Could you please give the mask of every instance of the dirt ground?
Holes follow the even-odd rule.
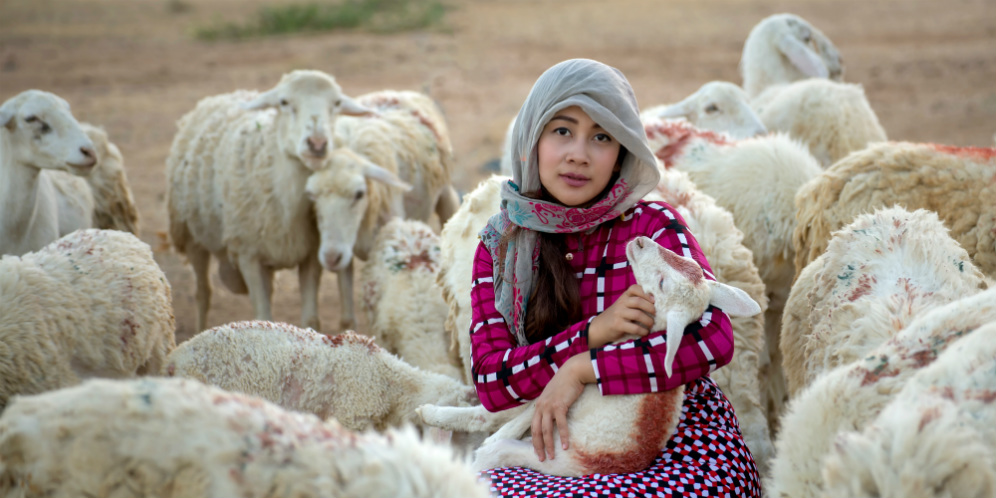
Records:
[[[178,343],[195,333],[194,276],[184,260],[162,243],[167,224],[164,165],[178,119],[203,97],[240,88],[268,89],[287,71],[301,68],[321,69],[335,76],[348,94],[355,95],[384,88],[425,90],[440,103],[447,118],[459,167],[453,182],[464,193],[489,173],[487,164],[497,158],[504,131],[537,76],[550,65],[571,57],[590,57],[620,68],[629,78],[643,107],[679,100],[710,80],[741,82],[737,67],[744,39],[756,22],[773,13],[792,12],[807,19],[835,41],[845,59],[845,80],[862,84],[890,139],[933,142],[964,146],[992,146],[996,129],[996,0],[599,0],[448,0],[447,30],[389,35],[352,32],[272,38],[241,42],[200,42],[192,36],[193,29],[219,19],[236,20],[248,18],[263,0],[184,0],[185,9],[173,9],[176,0],[0,0],[0,102],[28,88],[48,90],[69,100],[78,119],[102,125],[122,151],[142,220],[141,238],[150,244],[173,289]],[[253,317],[248,297],[228,293],[214,276],[215,293],[208,325]],[[300,310],[295,271],[281,271],[275,282],[274,319],[298,323]],[[340,308],[334,275],[325,275],[320,298],[323,332],[335,332]],[[294,0],[268,0],[269,5]]]

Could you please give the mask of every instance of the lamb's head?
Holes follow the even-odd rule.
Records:
[[[307,168],[316,169],[321,165],[330,153],[335,119],[340,115],[365,115],[373,112],[345,95],[333,77],[320,71],[308,70],[297,70],[284,75],[275,87],[261,94],[243,105],[246,110],[277,109],[275,121],[280,149],[288,156],[298,158]]]
[[[723,81],[713,81],[707,83],[694,93],[680,102],[656,109],[649,117],[664,119],[685,119],[696,127],[702,129],[728,133],[733,139],[742,139],[764,134],[768,131],[757,114],[751,107],[747,93],[737,85]]]
[[[744,89],[751,95],[757,95],[763,89],[755,86],[790,82],[811,77],[824,78],[840,81],[843,75],[843,67],[840,53],[833,43],[820,31],[802,18],[793,14],[783,13],[773,15],[764,19],[755,26],[745,42],[741,62],[741,71],[744,78]],[[750,67],[761,66],[766,62],[770,64],[775,60],[779,61],[782,74],[767,74],[773,81],[748,81]],[[767,61],[755,60],[759,58],[767,58]]]
[[[38,90],[27,90],[9,99],[0,106],[0,130],[5,155],[9,155],[17,163],[38,168],[65,170],[78,175],[88,175],[96,163],[96,156],[93,143],[71,112],[69,104],[63,99],[53,94]]]
[[[709,305],[713,305],[732,316],[752,316],[761,312],[760,307],[745,291],[719,282],[706,280],[702,267],[690,257],[684,257],[658,244],[650,238],[641,236],[630,241],[626,247],[627,258],[633,270],[638,285],[654,297],[656,314],[653,330],[667,329],[667,348],[664,371],[670,376],[672,363],[686,326],[701,317]]]
[[[412,187],[387,170],[373,163],[363,156],[347,148],[337,148],[330,156],[328,165],[312,174],[306,184],[306,192],[314,205],[321,241],[318,257],[322,265],[329,271],[338,272],[347,268],[357,250],[356,244],[361,231],[368,232],[368,243],[372,243],[377,227],[392,218],[404,216],[403,194]],[[360,251],[361,257],[365,257],[368,246]]]

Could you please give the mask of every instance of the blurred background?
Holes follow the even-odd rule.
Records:
[[[844,81],[861,84],[890,139],[967,146],[993,146],[996,129],[996,0],[599,0],[348,0],[342,1],[274,0],[0,0],[0,102],[30,87],[53,92],[68,100],[77,119],[103,126],[120,149],[141,216],[141,238],[151,245],[173,287],[178,343],[195,333],[194,281],[188,264],[166,246],[165,161],[179,118],[204,97],[241,88],[264,90],[276,84],[283,73],[300,68],[320,69],[334,75],[347,94],[354,96],[381,89],[413,89],[429,93],[445,112],[459,169],[453,182],[463,194],[496,169],[505,130],[536,78],[548,67],[566,58],[591,57],[621,69],[630,80],[642,108],[680,100],[711,79],[741,83],[738,65],[744,40],[755,24],[772,13],[796,13],[824,32],[839,48],[845,65]],[[278,272],[274,295],[274,319],[297,323],[301,312],[295,271]],[[216,282],[209,326],[252,317],[248,296],[231,295]],[[321,296],[323,332],[333,332],[339,318],[335,276],[325,275]]]

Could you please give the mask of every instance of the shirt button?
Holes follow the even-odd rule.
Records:
[[[565,259],[568,261],[572,261],[574,257],[572,253],[568,253],[565,255]]]

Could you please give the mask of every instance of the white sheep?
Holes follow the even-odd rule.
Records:
[[[68,103],[56,95],[38,90],[27,90],[5,101],[0,107],[0,254],[19,255],[38,250],[53,241],[75,230],[92,227],[94,200],[85,180],[79,177],[90,173],[97,161],[94,144],[71,113]]]
[[[539,461],[530,441],[522,439],[533,421],[534,403],[495,413],[488,412],[484,407],[458,408],[427,405],[418,408],[418,413],[427,424],[451,430],[490,431],[496,430],[475,453],[474,469],[481,470],[503,467],[524,466],[550,475],[577,476],[595,473],[625,473],[639,471],[649,466],[668,442],[679,421],[684,394],[683,387],[652,394],[602,396],[595,385],[587,385],[569,411],[570,448],[559,453],[559,458]],[[654,296],[656,312],[653,330],[666,330],[667,344],[665,371],[670,376],[672,362],[685,327],[699,318],[709,305],[715,305],[731,316],[747,316],[760,313],[760,306],[740,289],[706,279],[700,266],[694,260],[679,255],[661,246],[648,237],[639,236],[627,243],[626,253],[639,285]],[[659,420],[654,434],[643,434],[635,427],[640,419],[649,415]],[[559,432],[554,432],[554,444],[558,446]]]
[[[766,134],[767,130],[750,105],[750,99],[744,90],[735,84],[723,81],[712,81],[705,84],[694,93],[677,103],[649,107],[641,112],[641,120],[645,126],[649,123],[665,119],[682,119],[699,129],[725,133],[734,139],[743,139]]]
[[[838,49],[822,32],[797,15],[785,13],[770,15],[753,27],[744,44],[740,64],[744,90],[753,99],[772,86],[810,78],[822,78],[840,81],[844,72]]]
[[[870,350],[894,335],[919,314],[985,288],[987,284],[985,277],[971,261],[965,250],[950,237],[935,213],[923,209],[910,212],[897,206],[862,215],[833,235],[826,253],[811,264],[816,270],[803,272],[792,291],[785,311],[805,319],[784,320],[780,344],[790,396],[794,396],[823,372],[862,357]],[[803,276],[813,279],[811,283],[802,280]]]
[[[996,496],[996,360],[996,321],[992,321],[952,345],[932,364],[916,373],[891,403],[863,431],[838,434],[824,467],[825,497],[843,496],[858,498],[944,497],[985,498]]]
[[[361,272],[362,307],[367,313],[372,335],[380,345],[415,367],[461,379],[462,373],[449,356],[449,339],[444,328],[448,308],[436,279],[441,264],[440,239],[428,225],[420,221],[395,218],[380,229],[369,257]]]
[[[158,373],[175,344],[171,289],[149,246],[130,233],[109,230],[87,229],[76,231],[36,251],[19,256],[8,255],[0,259],[0,412],[11,395],[36,393],[76,384],[89,377],[119,378]]]
[[[976,265],[989,276],[996,278],[996,182],[996,148],[962,147],[902,142],[893,142],[873,145],[840,161],[800,188],[796,196],[797,222],[793,237],[796,270],[800,270],[825,251],[832,232],[849,223],[858,215],[898,203],[910,210],[925,209],[936,212],[954,238],[968,253]]]
[[[191,378],[229,390],[258,396],[291,410],[313,413],[323,419],[333,416],[350,430],[382,429],[417,420],[414,409],[424,403],[465,406],[478,400],[475,390],[448,376],[421,370],[406,363],[376,345],[371,338],[348,331],[333,337],[283,323],[248,321],[233,323],[209,329],[180,344],[168,358],[163,370],[164,375]]]
[[[385,90],[361,96],[356,101],[378,113],[374,117],[358,118],[345,117],[338,120],[335,129],[336,150],[332,151],[328,165],[314,173],[307,181],[306,192],[314,201],[321,241],[318,257],[324,267],[337,274],[341,306],[340,329],[355,328],[353,300],[353,257],[367,259],[378,229],[394,216],[427,221],[434,212],[443,224],[456,210],[460,202],[450,180],[454,165],[448,130],[440,111],[429,97],[418,92]]]
[[[258,398],[230,392],[185,379],[150,378],[130,381],[92,380],[80,386],[39,395],[17,397],[0,419],[0,495],[16,498],[30,496],[92,496],[185,498],[274,497],[372,498],[377,497],[488,497],[487,486],[479,482],[467,464],[456,459],[449,448],[424,442],[410,429],[389,431],[385,434],[349,432],[333,420],[323,422],[313,415],[288,411]]]
[[[848,364],[836,368],[821,376],[791,400],[783,417],[776,443],[776,458],[773,462],[771,478],[765,482],[764,488],[770,498],[815,498],[821,495],[823,484],[821,473],[824,459],[833,450],[835,435],[841,431],[862,430],[887,405],[917,371],[929,365],[952,344],[959,345],[962,337],[996,320],[996,288],[969,295],[921,314],[894,336]]]
[[[93,170],[86,178],[92,192],[94,201],[94,212],[93,216],[94,228],[123,230],[138,235],[139,225],[139,217],[124,167],[122,154],[116,145],[110,141],[105,129],[86,123],[81,123],[81,127],[94,144],[97,162]]]
[[[345,96],[333,77],[318,71],[297,70],[284,75],[277,86],[263,93],[242,91],[205,98],[178,122],[178,130],[167,158],[167,194],[170,238],[176,250],[187,255],[197,280],[197,331],[205,329],[211,296],[208,268],[212,255],[218,260],[219,277],[232,292],[249,293],[256,319],[270,319],[273,271],[297,266],[302,298],[302,321],[307,327],[319,328],[317,298],[322,270],[317,256],[319,238],[311,205],[303,189],[310,173],[327,161],[332,144],[332,128],[340,115],[367,113],[367,109]]]
[[[679,120],[649,120],[644,123],[650,145],[666,168],[685,172],[699,189],[732,214],[737,227],[743,232],[743,244],[753,253],[753,260],[765,285],[768,302],[764,317],[765,331],[761,364],[764,371],[762,389],[773,430],[786,396],[784,376],[781,371],[781,358],[778,348],[781,317],[795,274],[792,238],[795,225],[795,193],[799,187],[820,173],[821,168],[805,146],[781,133],[735,141],[724,135],[701,129]]]

